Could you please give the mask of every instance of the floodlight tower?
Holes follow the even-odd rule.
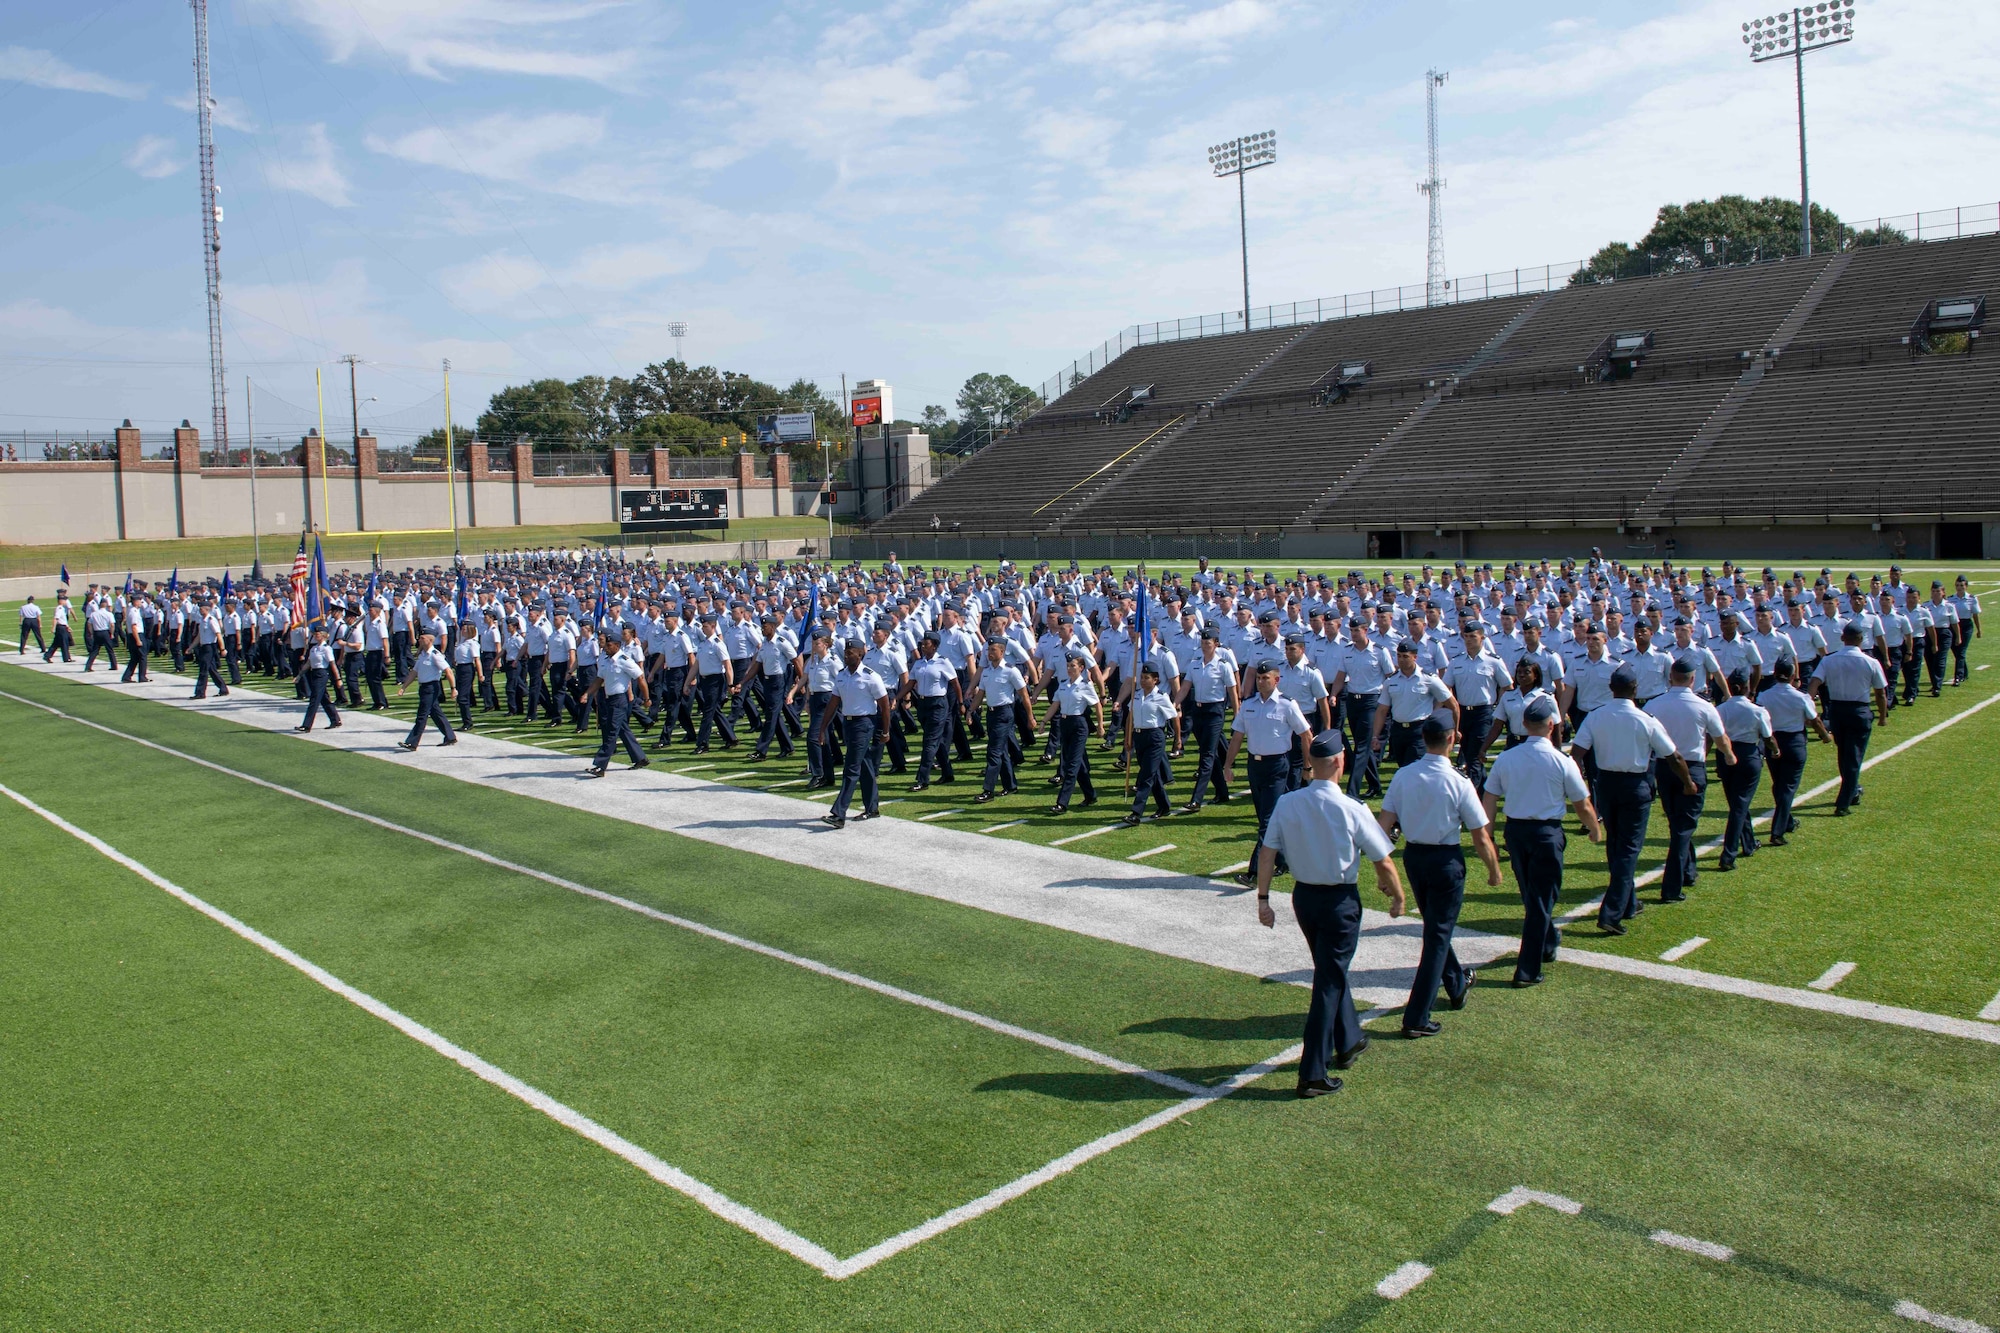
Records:
[[[213,102],[210,84],[207,0],[192,0],[195,34],[196,105],[199,140],[199,173],[204,243],[214,447],[223,450],[226,462],[228,445],[224,359],[222,338],[219,262],[219,227],[223,216],[214,175]]]
[[[1242,253],[1243,293],[1243,316],[1247,332],[1251,313],[1247,255],[1247,206],[1243,178],[1247,171],[1276,163],[1275,130],[1240,137],[1209,148],[1208,155],[1213,174],[1217,178],[1235,175],[1239,184],[1239,225]]]
[[[1449,74],[1433,69],[1426,74],[1428,176],[1417,188],[1428,198],[1428,231],[1426,305],[1436,305],[1444,300],[1447,285],[1442,233],[1441,196],[1445,182],[1440,176],[1440,162],[1437,93]]]
[[[1812,254],[1805,109],[1803,89],[1803,55],[1853,40],[1854,0],[1809,4],[1742,24],[1742,39],[1755,63],[1790,57],[1795,65],[1798,116],[1801,205],[1801,250],[1804,257]]]
[[[684,362],[682,347],[682,342],[688,332],[689,327],[687,323],[682,321],[671,321],[666,328],[675,343],[675,360]]]

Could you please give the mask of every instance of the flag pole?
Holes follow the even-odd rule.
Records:
[[[322,512],[320,518],[320,531],[330,532],[330,506],[324,413],[322,376],[320,369],[315,367],[316,400],[318,415],[318,434],[322,475]]]
[[[449,360],[445,359],[442,363],[444,394],[444,435],[449,522],[453,532],[455,557],[460,553],[460,548],[456,510],[456,483],[453,462],[453,432],[450,401]]]

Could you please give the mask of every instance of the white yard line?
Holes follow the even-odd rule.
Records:
[[[1048,845],[1054,847],[1061,847],[1117,830],[1124,826],[1115,824],[1097,828],[1081,833],[1053,841]]]
[[[1169,843],[1130,855],[1126,859],[1132,861],[1140,861],[1169,851],[1176,850],[1176,845]]]
[[[1387,1300],[1399,1300],[1432,1275],[1434,1270],[1419,1261],[1411,1260],[1403,1264],[1377,1284],[1375,1294]]]
[[[931,822],[949,817],[963,812],[963,808],[952,808],[918,817],[918,822]]]
[[[1901,1318],[1944,1330],[1948,1333],[1994,1333],[1990,1328],[1973,1320],[1938,1314],[1908,1300],[1900,1300],[1893,1306],[1893,1313]]]
[[[800,778],[776,783],[770,785],[766,790],[776,790],[805,784],[809,779]]]
[[[1246,860],[1219,868],[1211,872],[1209,878],[1213,880],[1250,869],[1250,862]]]
[[[1719,1262],[1730,1262],[1736,1254],[1730,1247],[1664,1230],[1656,1230],[1650,1233],[1649,1239],[1656,1243]]]
[[[1831,991],[1856,970],[1857,965],[1852,962],[1841,961],[1833,964],[1817,978],[1807,984],[1810,989],[1818,991]]]
[[[570,758],[518,743],[467,736],[456,749],[414,757],[389,746],[405,726],[362,713],[340,732],[315,731],[305,742],[501,791],[1071,932],[1272,980],[1304,985],[1312,974],[1309,954],[1298,932],[1263,930],[1240,905],[1241,887],[1219,879],[1249,863],[1219,869],[1215,878],[1176,875],[1162,884],[1163,870],[1012,839],[1004,860],[982,853],[976,833],[902,819],[862,824],[830,839],[816,818],[832,791],[785,796],[649,772],[619,776],[615,784],[577,782]],[[1639,978],[1987,1043],[2000,1043],[2000,1025],[1877,1004],[1572,947],[1562,951],[1565,962]],[[288,733],[299,712],[295,703],[241,691],[224,700],[192,704],[184,679],[125,688],[30,658],[20,669],[276,733]],[[1372,977],[1356,994],[1367,1005],[1401,1005],[1419,954],[1420,928],[1366,909],[1354,971]],[[1461,928],[1454,943],[1462,959],[1474,968],[1513,955],[1514,939]],[[2,690],[0,696],[140,744],[154,744]],[[1019,819],[989,826],[978,833],[1003,831],[1029,822]],[[1999,693],[1931,732],[1999,700]]]
[[[838,1281],[855,1275],[901,1252],[985,1214],[1121,1146],[1231,1094],[1298,1059],[1303,1048],[1297,1044],[1212,1086],[1200,1085],[952,1006],[691,922],[356,811],[147,742],[142,743],[200,765],[418,839],[783,961],[1125,1073],[1152,1080],[1188,1094],[1182,1101],[1080,1147],[961,1206],[844,1259],[721,1193],[612,1131],[337,978],[239,920],[204,901],[16,791],[0,784],[3,795],[409,1036],[697,1202],[705,1208]]]
[[[757,776],[763,770],[747,770],[731,773],[714,775],[710,780],[718,782],[726,782],[738,779]]]
[[[1672,963],[1676,962],[1690,954],[1710,941],[1707,937],[1696,936],[1659,954],[1661,961]]]
[[[351,986],[281,944],[161,876],[82,829],[3,785],[0,793],[339,996],[473,1074],[645,1172],[648,1176],[699,1203],[707,1210],[833,1277],[843,1261],[822,1247],[724,1195],[570,1107],[486,1061],[371,996]]]
[[[1996,994],[1995,998],[1982,1009],[1978,1016],[1982,1020],[1992,1022],[2000,1022],[2000,994]]]

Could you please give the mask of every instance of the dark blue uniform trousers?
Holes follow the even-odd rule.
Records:
[[[1659,793],[1660,802],[1668,819],[1669,846],[1662,877],[1661,902],[1681,901],[1699,874],[1695,842],[1697,826],[1705,805],[1707,781],[1706,763],[1698,758],[1687,764],[1690,777],[1694,780],[1697,789],[1692,795],[1683,791],[1678,783],[1663,784]]]
[[[1495,709],[1493,705],[1470,704],[1461,706],[1460,729],[1460,766],[1475,788],[1483,793],[1486,768],[1486,742],[1491,729]]]
[[[1342,697],[1347,732],[1346,747],[1349,778],[1347,794],[1358,799],[1364,793],[1374,793],[1380,791],[1379,754],[1373,743],[1374,716],[1380,700],[1379,693],[1361,694],[1345,692]]]
[[[700,675],[697,688],[702,715],[701,727],[697,736],[697,746],[708,745],[712,727],[719,730],[726,745],[734,745],[736,737],[731,719],[726,714],[727,683],[725,674],[719,672]]]
[[[774,738],[782,755],[788,758],[793,754],[793,747],[784,722],[784,703],[785,679],[784,675],[772,676],[761,673],[755,677],[754,685],[758,703],[763,713],[762,731],[755,753],[760,756],[767,754]]]
[[[1148,728],[1134,730],[1133,770],[1135,791],[1131,812],[1134,816],[1142,816],[1149,794],[1154,801],[1157,815],[1165,818],[1171,813],[1167,791],[1168,773],[1166,735],[1165,728]]]
[[[1248,780],[1257,817],[1257,847],[1261,849],[1271,815],[1279,798],[1290,789],[1290,757],[1288,752],[1269,756],[1251,756],[1248,765]],[[1286,862],[1281,853],[1277,860],[1277,872],[1286,872]],[[1256,853],[1252,852],[1253,867]]]
[[[314,668],[307,671],[308,705],[303,724],[305,730],[310,731],[317,715],[323,711],[330,726],[338,726],[341,720],[335,704],[328,691],[328,670],[324,668]]]
[[[1774,737],[1778,753],[1769,763],[1773,790],[1774,808],[1770,833],[1780,836],[1788,835],[1796,826],[1792,808],[1807,763],[1808,745],[1806,732],[1778,732]]]
[[[593,766],[600,769],[606,767],[618,746],[622,744],[631,763],[636,766],[646,763],[636,738],[630,727],[631,697],[628,693],[599,694],[597,710],[601,741],[593,760]]]
[[[986,740],[987,754],[983,780],[983,791],[990,796],[997,788],[1009,792],[1013,791],[1016,785],[1014,745],[1015,716],[1017,705],[1008,704],[989,707],[986,714]]]
[[[1870,704],[1830,701],[1827,706],[1827,721],[1835,739],[1841,785],[1836,800],[1836,809],[1846,809],[1857,801],[1863,792],[1860,783],[1861,768],[1872,732],[1874,714]]]
[[[944,781],[950,782],[955,779],[952,762],[953,717],[952,697],[949,693],[933,697],[918,696],[915,700],[916,712],[921,728],[921,754],[917,775],[917,783],[928,783],[934,766],[938,769]],[[965,757],[970,758],[969,747]]]
[[[419,745],[427,722],[434,722],[442,734],[445,742],[449,743],[455,741],[455,735],[442,706],[443,684],[442,679],[430,682],[419,682],[419,700],[413,727],[405,742],[411,746]]]
[[[1066,807],[1070,802],[1073,794],[1079,787],[1087,800],[1095,800],[1095,793],[1089,769],[1088,741],[1090,734],[1090,722],[1084,714],[1057,716],[1051,735],[1060,741],[1061,779],[1056,805]]]
[[[838,735],[829,725],[823,741],[818,739],[821,735],[821,721],[834,695],[830,690],[808,694],[807,770],[812,781],[831,785],[841,764],[841,755]]]
[[[1656,793],[1653,770],[1637,774],[1598,769],[1597,778],[1600,801],[1598,812],[1603,825],[1609,880],[1598,914],[1599,925],[1608,927],[1619,924],[1635,915],[1637,866],[1641,857]]]
[[[1444,845],[1410,843],[1405,846],[1404,863],[1423,924],[1421,954],[1402,1021],[1405,1028],[1422,1028],[1428,1021],[1440,985],[1455,1002],[1462,997],[1472,978],[1452,948],[1452,939],[1463,902],[1466,858],[1458,844]]]
[[[841,786],[829,813],[844,819],[858,785],[865,812],[872,814],[879,810],[879,795],[877,777],[879,758],[877,745],[878,717],[874,714],[841,717],[845,760]]]
[[[1328,885],[1296,883],[1292,895],[1293,911],[1314,959],[1312,990],[1305,1026],[1299,1076],[1301,1082],[1325,1079],[1331,1058],[1357,1048],[1364,1036],[1353,1002],[1348,973],[1358,942],[1363,914],[1356,884]]]
[[[1750,809],[1763,775],[1765,754],[1755,740],[1733,747],[1738,763],[1720,766],[1718,772],[1727,802],[1727,820],[1721,855],[1728,857],[1752,855],[1758,849]]]
[[[1554,959],[1562,937],[1554,915],[1561,888],[1566,835],[1561,820],[1508,818],[1504,827],[1512,869],[1524,907],[1522,942],[1514,976],[1518,980],[1540,979],[1544,963]]]
[[[1208,787],[1213,784],[1215,798],[1220,802],[1228,799],[1227,771],[1221,762],[1223,755],[1224,702],[1209,703],[1193,703],[1190,707],[1189,724],[1198,748],[1198,760],[1190,803],[1198,806],[1203,804]]]

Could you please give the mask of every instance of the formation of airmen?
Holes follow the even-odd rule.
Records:
[[[487,556],[481,565],[332,577],[324,619],[308,623],[289,584],[99,587],[22,607],[21,642],[70,661],[73,625],[85,630],[86,672],[126,651],[125,679],[146,680],[150,657],[195,667],[195,697],[240,684],[243,671],[292,680],[307,709],[300,731],[347,708],[387,709],[386,684],[419,687],[418,719],[401,745],[414,751],[431,725],[447,746],[488,712],[601,735],[588,775],[601,778],[620,749],[634,769],[673,747],[746,749],[752,763],[803,753],[806,788],[839,788],[824,821],[834,829],[880,816],[882,778],[911,772],[911,791],[968,780],[979,803],[1019,790],[1030,767],[1045,766],[1054,816],[1100,799],[1094,761],[1131,779],[1126,824],[1238,801],[1240,759],[1257,826],[1257,852],[1239,879],[1269,926],[1271,877],[1294,876],[1293,908],[1317,961],[1299,1094],[1323,1095],[1366,1046],[1345,978],[1359,934],[1358,862],[1371,861],[1394,915],[1407,901],[1390,849],[1396,837],[1424,925],[1423,953],[1402,1029],[1409,1038],[1438,1033],[1437,998],[1462,1007],[1471,983],[1450,945],[1464,889],[1466,837],[1495,887],[1508,861],[1525,907],[1515,986],[1537,985],[1560,940],[1556,914],[1569,815],[1606,848],[1610,874],[1597,925],[1616,935],[1637,912],[1636,868],[1655,804],[1670,830],[1660,901],[1679,901],[1698,877],[1695,836],[1713,770],[1728,811],[1719,871],[1760,850],[1750,807],[1768,771],[1775,810],[1763,845],[1786,845],[1813,734],[1836,747],[1841,817],[1862,803],[1861,769],[1872,730],[1920,696],[1965,683],[1982,610],[1965,577],[1920,588],[1892,565],[1886,577],[1624,563],[1604,557],[1343,575],[1197,569],[1166,574],[999,562],[956,570],[810,563],[688,564],[547,549]],[[1188,787],[1174,772],[1193,751]]]

